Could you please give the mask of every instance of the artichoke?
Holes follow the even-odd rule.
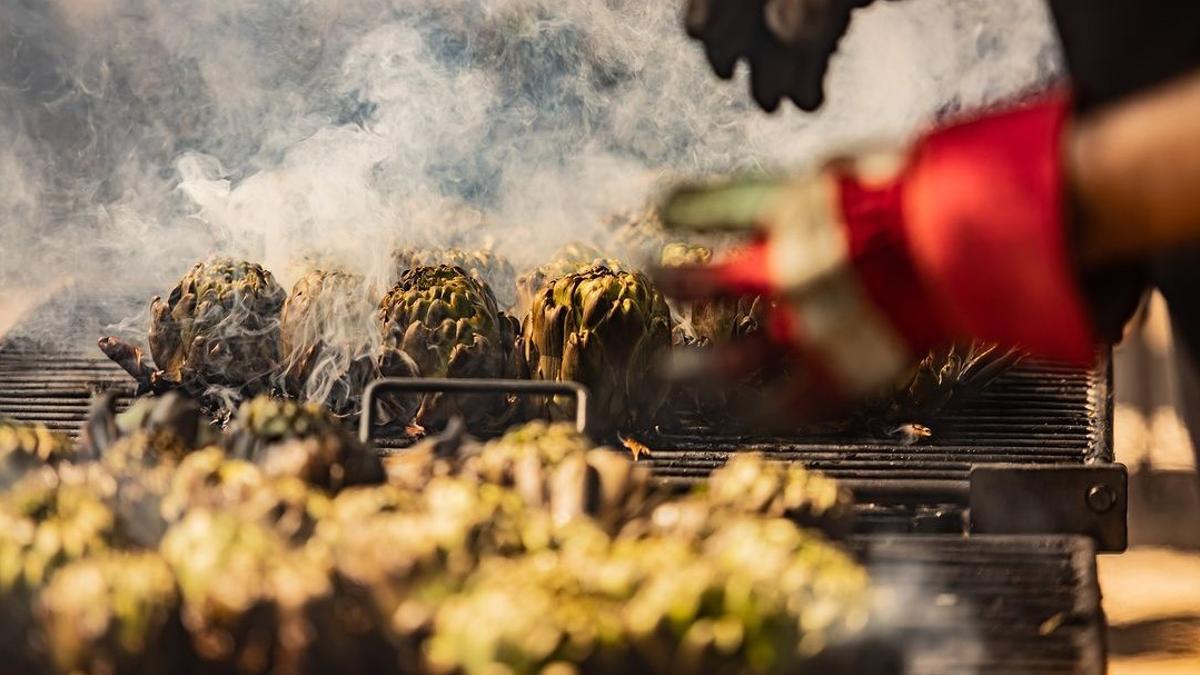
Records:
[[[180,671],[185,650],[180,642],[181,632],[176,618],[177,594],[171,570],[159,556],[153,553],[106,553],[77,561],[62,568],[40,594],[38,605],[39,622],[51,657],[60,672],[118,673],[126,672],[170,674]]]
[[[401,278],[406,271],[420,267],[438,265],[447,265],[460,268],[477,281],[491,288],[501,309],[511,309],[517,301],[516,275],[512,266],[508,259],[487,249],[464,250],[456,248],[432,249],[425,248],[403,247],[393,251],[392,256],[396,279]]]
[[[58,470],[43,468],[28,473],[0,497],[0,616],[0,658],[10,672],[33,672],[42,667],[40,655],[30,652],[31,638],[34,625],[33,605],[37,593],[59,568],[88,555],[106,550],[113,540],[113,518],[100,497],[84,485],[62,483]]]
[[[565,245],[557,250],[551,257],[549,262],[523,272],[516,277],[517,297],[517,312],[527,312],[536,294],[550,283],[569,274],[575,273],[596,265],[603,265],[615,271],[623,271],[627,268],[620,261],[606,257],[603,252],[592,246],[577,241]]]
[[[218,433],[197,403],[180,392],[172,391],[156,397],[141,397],[122,413],[117,414],[115,397],[110,391],[94,402],[83,431],[81,446],[89,457],[107,458],[113,447],[119,445],[122,440],[139,435],[144,437],[135,445],[123,444],[123,453],[136,448],[137,459],[154,462],[167,456],[175,460],[187,452],[208,445],[217,439]],[[143,451],[154,449],[153,457]]]
[[[40,586],[61,565],[94,552],[105,550],[113,543],[115,532],[113,513],[105,503],[105,495],[88,481],[89,475],[45,468],[28,474],[0,497],[0,520],[4,521],[0,531],[0,592],[24,585],[29,588]]]
[[[303,275],[293,287],[283,306],[280,321],[280,343],[286,388],[289,393],[302,399],[326,405],[337,414],[350,415],[359,412],[361,394],[366,385],[378,376],[378,368],[373,359],[378,333],[374,318],[376,301],[371,290],[362,277],[337,270],[316,270]]]
[[[329,598],[332,592],[327,559],[317,547],[291,548],[282,537],[258,523],[240,518],[235,514],[196,509],[172,526],[163,539],[160,552],[173,571],[182,598],[182,622],[190,635],[192,647],[202,662],[203,672],[305,672],[304,667],[316,666],[310,662],[316,639],[314,621],[329,609]]]
[[[0,487],[7,487],[22,477],[27,471],[49,465],[53,466],[62,461],[71,459],[75,456],[69,439],[48,429],[42,425],[28,425],[0,416]]]
[[[166,379],[200,393],[207,393],[210,387],[229,388],[236,394],[264,391],[270,386],[270,376],[279,364],[279,317],[286,295],[270,273],[257,264],[225,258],[215,258],[196,264],[180,281],[165,300],[158,296],[152,302],[149,341],[154,361]]]
[[[347,431],[342,422],[318,404],[280,400],[260,395],[240,406],[227,441],[231,456],[256,462],[267,476],[293,476],[319,487],[335,491],[349,485],[383,482],[385,477],[382,465],[376,453],[363,445]]]
[[[796,465],[770,461],[758,453],[737,453],[724,466],[713,472],[706,484],[699,486],[688,497],[658,506],[652,516],[652,526],[656,532],[696,536],[708,531],[727,518],[754,515],[770,518],[785,518],[803,527],[815,528],[837,537],[850,533],[853,502],[850,492],[831,479]]]
[[[610,531],[614,531],[626,522],[647,513],[662,495],[653,487],[649,470],[608,448],[598,448],[570,424],[535,421],[510,430],[502,437],[486,444],[477,454],[466,459],[462,471],[467,477],[514,489],[528,507],[548,510],[554,522],[562,526],[580,516],[588,516]]]
[[[819,652],[828,641],[862,629],[869,599],[866,572],[847,555],[817,535],[804,532],[787,521],[742,516],[723,523],[705,539],[608,537],[589,527],[577,528],[556,547],[507,558],[485,557],[459,593],[447,598],[437,610],[427,651],[434,668],[474,673],[497,672],[545,672],[556,665],[570,664],[580,672],[796,672],[805,658]]]
[[[561,278],[539,291],[523,325],[525,356],[532,377],[539,380],[580,382],[590,389],[589,419],[597,432],[644,427],[652,421],[665,399],[666,388],[651,374],[655,358],[670,347],[670,315],[662,295],[646,276],[638,272],[618,272],[603,266],[596,266]],[[560,402],[549,401],[548,413],[561,420],[568,414]]]
[[[204,509],[232,514],[247,522],[253,522],[268,528],[291,543],[302,543],[315,531],[318,520],[329,512],[329,497],[321,491],[312,489],[301,480],[292,476],[272,477],[266,475],[254,465],[244,461],[228,458],[217,448],[209,448],[192,454],[179,464],[161,501],[159,513],[168,524],[178,522],[193,510]]]
[[[377,314],[385,336],[380,361],[384,375],[419,375],[423,377],[484,378],[518,377],[523,372],[517,341],[515,320],[500,311],[491,290],[458,267],[440,265],[435,267],[417,267],[405,272],[400,281],[382,300]],[[462,415],[469,425],[495,425],[507,419],[514,410],[502,396],[432,394],[422,398],[414,417],[416,423],[423,426],[442,424],[455,414]]]
[[[758,295],[727,300],[700,300],[671,307],[675,310],[676,321],[675,344],[720,345],[755,332],[759,329],[765,302]],[[713,256],[712,249],[704,246],[675,242],[662,247],[659,263],[665,268],[709,263]]]
[[[955,346],[931,352],[915,368],[910,378],[891,395],[876,403],[877,409],[871,413],[891,422],[927,421],[943,409],[950,400],[959,395],[977,393],[1019,362],[1023,356],[1018,351],[1001,349],[998,345],[974,342],[964,347]]]
[[[607,220],[606,224],[611,233],[612,247],[631,260],[653,262],[659,257],[662,250],[668,243],[668,234],[655,207],[651,205],[640,209],[634,209],[614,214]]]

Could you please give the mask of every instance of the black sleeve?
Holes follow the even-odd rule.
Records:
[[[1048,0],[1061,38],[1079,112],[1086,115],[1089,111],[1200,68],[1200,0]],[[1200,264],[1200,250],[1164,256],[1143,265],[1131,265],[1094,271],[1085,276],[1084,284],[1100,334],[1114,342],[1148,284],[1156,284],[1166,297],[1176,327],[1193,354],[1200,354]]]
[[[1200,66],[1200,2],[1192,0],[1049,0],[1079,105],[1084,110],[1119,99],[1183,74]]]

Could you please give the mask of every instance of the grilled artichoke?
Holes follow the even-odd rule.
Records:
[[[384,482],[384,471],[377,454],[361,444],[346,430],[341,421],[317,404],[280,400],[261,395],[241,405],[226,443],[231,456],[252,461],[259,465],[267,476],[294,476],[314,485],[336,491],[348,485]]]
[[[225,258],[215,258],[196,264],[180,281],[165,300],[158,296],[152,302],[149,341],[154,361],[168,379],[198,393],[206,393],[211,386],[232,389],[234,394],[253,393],[269,389],[271,375],[279,363],[279,317],[286,295],[270,273],[257,264]]]
[[[645,275],[637,272],[618,272],[603,266],[596,266],[561,278],[538,292],[523,325],[525,356],[532,377],[539,380],[580,382],[590,389],[589,418],[598,432],[643,427],[652,421],[665,399],[666,388],[650,375],[654,359],[671,345],[669,311],[661,294]],[[549,401],[548,412],[558,420],[568,415],[561,402]]]
[[[439,265],[447,265],[460,268],[478,282],[487,286],[492,290],[501,309],[511,309],[516,302],[516,275],[512,266],[508,259],[488,249],[465,250],[454,248],[435,249],[404,247],[393,251],[392,256],[396,278],[401,278],[406,271],[420,267]]]
[[[396,372],[393,363],[412,364],[421,377],[480,378],[518,377],[523,371],[517,341],[515,320],[500,311],[491,290],[459,268],[440,264],[435,267],[420,267],[408,270],[380,304],[378,316],[384,335],[383,351],[379,361],[384,374],[411,375],[408,365]],[[423,426],[443,424],[453,414],[461,414],[470,426],[498,424],[511,415],[513,409],[502,396],[432,394],[422,398],[413,420]]]
[[[180,672],[185,651],[175,613],[178,599],[171,570],[158,555],[151,553],[106,553],[71,563],[60,570],[41,593],[38,604],[39,621],[51,658],[61,673],[173,673]]]
[[[653,206],[645,208],[618,213],[609,218],[607,224],[612,233],[613,244],[618,250],[636,260],[653,260],[667,243],[667,232],[658,214],[658,209]]]
[[[877,409],[871,413],[892,422],[927,421],[957,395],[977,393],[1020,361],[1022,355],[1016,351],[1003,349],[993,344],[974,342],[965,347],[954,346],[932,352],[917,365],[908,381],[892,394],[876,404]]]
[[[289,393],[304,400],[325,405],[339,415],[351,415],[359,412],[362,389],[380,373],[372,355],[379,336],[373,313],[378,302],[362,277],[337,270],[316,270],[303,275],[293,287],[283,306],[280,321],[280,343],[284,368],[284,380]]]
[[[672,306],[676,316],[675,344],[719,345],[740,337],[744,337],[758,330],[762,317],[763,299],[757,296],[736,299],[697,301]],[[660,264],[664,267],[675,267],[685,265],[709,263],[713,256],[712,249],[704,246],[675,242],[666,245],[661,249]]]
[[[567,275],[581,271],[595,265],[603,265],[614,271],[626,271],[626,266],[619,261],[605,256],[603,252],[592,246],[577,241],[563,246],[552,255],[549,262],[521,273],[516,279],[517,295],[517,311],[521,313],[528,311],[537,293],[554,281]]]

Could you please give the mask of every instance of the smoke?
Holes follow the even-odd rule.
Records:
[[[805,165],[834,148],[869,138],[899,138],[944,113],[986,105],[1044,83],[1058,73],[1060,59],[1040,1],[912,0],[862,9],[832,66],[827,108],[812,116],[791,109],[768,117],[750,106],[744,71],[730,84],[710,75],[699,47],[681,35],[678,3],[641,0],[210,0],[53,0],[33,4],[6,0],[0,7],[0,288],[5,293],[72,282],[67,311],[43,313],[31,331],[72,333],[82,347],[106,322],[133,336],[144,335],[146,299],[167,290],[194,261],[218,252],[262,261],[289,288],[307,260],[342,265],[386,283],[388,249],[393,243],[491,245],[521,266],[537,262],[565,241],[599,239],[605,214],[641,205],[662,176]]]

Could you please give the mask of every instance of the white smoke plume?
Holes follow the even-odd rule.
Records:
[[[901,138],[943,113],[983,106],[1045,83],[1059,71],[1059,58],[1045,9],[1039,0],[910,0],[861,10],[831,67],[827,108],[814,116],[791,110],[767,116],[751,106],[743,71],[731,84],[709,73],[700,48],[681,33],[679,1],[633,0],[49,0],[34,3],[0,0],[0,297],[72,281],[59,295],[78,299],[70,313],[47,314],[27,330],[65,334],[85,347],[105,325],[122,320],[125,334],[144,337],[145,301],[167,290],[193,262],[216,252],[244,256],[265,263],[288,288],[307,257],[335,262],[381,278],[392,243],[490,243],[520,266],[536,262],[564,242],[597,238],[606,213],[640,205],[659,176],[810,164],[834,148],[866,138]],[[447,214],[478,213],[482,228]]]

